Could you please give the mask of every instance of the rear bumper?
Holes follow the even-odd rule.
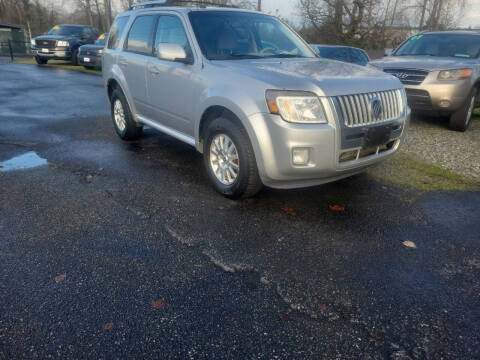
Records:
[[[41,58],[49,59],[62,60],[70,60],[73,53],[69,50],[71,49],[60,48],[52,49],[48,49],[48,53],[41,50],[32,48],[32,55]]]
[[[375,149],[366,154],[362,147],[357,145],[351,148],[342,146],[342,134],[339,126],[335,124],[312,125],[308,124],[292,124],[286,122],[276,115],[260,113],[249,117],[249,134],[253,144],[260,176],[264,184],[269,187],[286,189],[313,186],[334,181],[351,176],[379,163],[395,153],[403,141],[409,125],[410,117],[410,111],[404,117],[395,121],[400,127],[396,133],[392,132],[392,136],[381,150]],[[293,149],[308,149],[308,162],[304,165],[295,165],[293,161]],[[339,156],[348,151],[357,152],[358,156],[347,161],[341,161]]]

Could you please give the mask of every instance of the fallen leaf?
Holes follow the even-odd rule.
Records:
[[[317,308],[321,310],[326,310],[326,304],[322,303],[318,302],[320,303],[317,303]]]
[[[282,206],[282,210],[287,213],[292,215],[296,215],[296,213],[294,209],[288,206],[284,206],[283,208]]]
[[[412,248],[417,248],[416,244],[414,242],[410,241],[404,241],[402,244],[407,247]]]
[[[86,177],[86,181],[88,181],[88,182],[92,180],[93,178],[93,176],[91,175],[87,175]]]
[[[99,171],[100,172],[104,171],[104,168],[99,168],[98,172]]]
[[[55,277],[54,279],[56,283],[57,283],[61,282],[65,280],[67,275],[66,274],[66,273],[62,274],[61,274]]]
[[[219,206],[218,210],[219,208],[219,210],[223,210],[226,208],[223,206]]]
[[[156,309],[155,310],[164,308],[166,304],[166,302],[162,299],[159,300],[150,302],[152,303],[151,304],[152,309]]]
[[[201,268],[205,267],[204,266],[204,264],[195,264],[194,267]]]
[[[331,205],[329,206],[330,210],[335,211],[344,211],[345,209],[345,207],[344,206],[336,205]]]
[[[3,164],[0,164],[0,168],[4,167],[3,166]]]
[[[284,322],[292,322],[295,320],[288,314],[283,314],[281,317]]]
[[[113,328],[114,327],[114,323],[113,322],[109,322],[105,324],[103,328],[105,330],[109,330]]]

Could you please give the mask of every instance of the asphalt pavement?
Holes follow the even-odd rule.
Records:
[[[201,155],[187,145],[147,128],[139,141],[123,142],[114,133],[101,76],[27,65],[9,64],[0,66],[0,163],[5,165],[0,172],[0,359],[208,358],[271,359],[316,358],[469,359],[480,358],[480,191],[423,192],[364,174],[332,184],[306,189],[287,191],[266,189],[250,201],[229,201],[214,192],[203,170]]]

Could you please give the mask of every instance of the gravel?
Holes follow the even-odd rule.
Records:
[[[413,116],[406,142],[401,151],[414,155],[419,158],[435,165],[449,170],[453,172],[476,180],[480,180],[480,117],[477,116],[473,121],[469,129],[465,132],[457,132],[448,129],[446,121],[433,118],[426,118],[417,116]]]

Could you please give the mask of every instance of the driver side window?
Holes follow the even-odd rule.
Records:
[[[160,44],[177,44],[183,47],[189,59],[193,57],[191,48],[189,44],[188,39],[181,21],[178,17],[174,16],[167,16],[163,15],[159,17],[155,38],[154,56],[157,56],[157,49]]]

